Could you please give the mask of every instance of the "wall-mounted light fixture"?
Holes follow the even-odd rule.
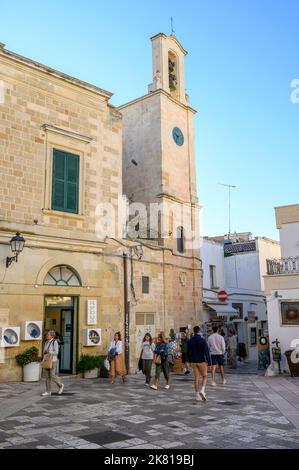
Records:
[[[19,232],[16,233],[16,234],[10,241],[11,250],[14,255],[13,257],[7,257],[6,260],[6,267],[8,268],[12,263],[14,261],[18,262],[18,258],[19,254],[23,251],[25,243],[25,239],[23,238]]]

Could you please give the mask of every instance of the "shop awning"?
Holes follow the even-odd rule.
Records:
[[[206,303],[206,304],[208,307],[210,309],[216,312],[218,317],[219,316],[232,315],[239,317],[239,311],[235,309],[229,305],[215,304]]]

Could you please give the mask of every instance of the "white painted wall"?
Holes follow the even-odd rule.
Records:
[[[298,289],[294,288],[294,284],[293,275],[290,279],[290,289],[275,290],[270,289],[271,295],[267,296],[268,319],[270,342],[274,341],[276,338],[280,341],[280,345],[283,353],[290,348],[292,340],[299,339],[299,326],[283,326],[281,323],[281,313],[280,302],[283,300],[294,300],[299,301],[299,274],[298,276]],[[299,256],[299,225],[298,221],[293,223],[284,223],[280,229],[280,236],[281,254],[276,256],[269,256],[269,258],[283,258]],[[282,369],[289,371],[286,358],[282,353]],[[288,283],[288,275],[283,275],[283,282],[285,288]],[[268,286],[270,286],[271,277],[269,276],[267,280]],[[280,298],[274,296],[276,291]]]
[[[261,280],[259,260],[259,254],[256,252],[252,252],[248,253],[243,253],[235,254],[234,256],[225,258],[224,261],[226,288],[243,289],[257,291],[261,291]]]
[[[293,257],[299,256],[299,223],[292,223],[288,224],[283,224],[280,230],[281,253],[281,257],[284,258],[295,256]]]
[[[216,266],[216,275],[217,287],[223,289],[225,285],[224,274],[224,257],[223,244],[215,242],[211,240],[202,239],[200,252],[201,254],[203,273],[203,289],[210,289],[210,271],[209,266],[212,265]]]
[[[299,327],[295,326],[281,326],[281,320],[280,301],[285,300],[295,300],[299,301],[299,287],[298,289],[282,290],[278,291],[278,295],[283,297],[279,298],[275,298],[273,290],[271,295],[267,297],[268,315],[269,332],[270,338],[270,342],[274,341],[276,338],[280,341],[280,345],[283,353],[289,349],[290,349],[291,341],[295,339],[299,339]],[[282,353],[282,369],[288,370],[287,360]],[[298,283],[299,281],[299,275],[298,277]]]
[[[259,253],[259,265],[261,280],[261,289],[264,290],[265,288],[263,275],[264,277],[267,273],[267,262],[266,264],[267,259],[281,259],[281,248],[279,243],[266,239],[258,237],[256,240],[257,245],[257,249]]]
[[[237,254],[231,257],[225,258],[224,267],[225,265],[225,276],[227,288],[233,288],[260,291],[264,291],[264,281],[263,277],[267,272],[267,268],[266,259],[281,258],[281,252],[279,244],[263,238],[256,238],[257,252],[241,253]]]

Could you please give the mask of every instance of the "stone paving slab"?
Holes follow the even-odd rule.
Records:
[[[40,396],[45,383],[33,384],[0,384],[1,407],[0,418],[0,449],[40,448],[44,449],[71,448],[94,449],[174,449],[178,448],[196,449],[221,448],[225,449],[250,448],[269,448],[286,449],[299,448],[299,380],[282,377],[267,378],[251,374],[229,374],[227,386],[207,387],[208,402],[195,402],[192,377],[173,376],[170,391],[161,387],[157,392],[143,386],[143,375],[129,376],[125,386],[119,382],[112,387],[107,379],[84,380],[76,379],[65,379],[67,395],[44,398]]]

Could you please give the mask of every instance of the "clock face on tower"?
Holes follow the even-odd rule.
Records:
[[[173,130],[173,138],[176,144],[180,146],[182,146],[184,143],[184,136],[182,132],[179,128],[175,127]]]

